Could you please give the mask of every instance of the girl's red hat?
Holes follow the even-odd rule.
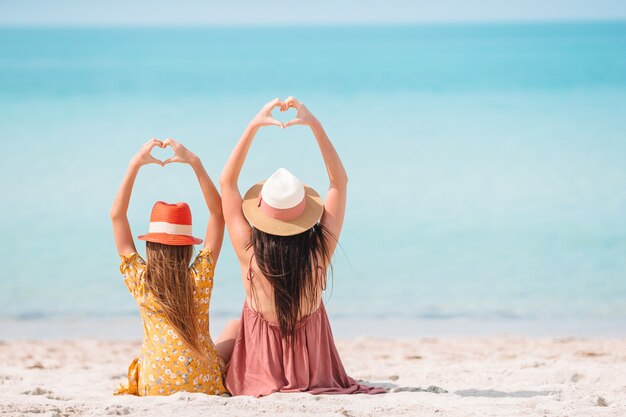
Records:
[[[165,202],[159,201],[154,206],[152,210],[148,234],[139,236],[138,239],[153,242],[171,245],[189,245],[202,243],[202,239],[196,238],[192,236],[192,217],[190,207],[184,202],[173,204],[169,204]]]

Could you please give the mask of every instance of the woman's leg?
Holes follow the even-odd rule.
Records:
[[[239,319],[235,320],[232,320],[227,323],[224,329],[215,343],[216,349],[225,364],[228,364],[230,360],[239,328],[240,324],[240,320]]]

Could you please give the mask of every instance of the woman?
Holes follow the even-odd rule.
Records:
[[[380,393],[385,390],[360,385],[347,375],[337,352],[322,299],[322,293],[326,285],[326,274],[343,224],[346,201],[347,175],[340,159],[320,123],[305,106],[292,96],[283,102],[277,99],[267,103],[247,127],[225,166],[220,179],[224,217],[231,240],[240,263],[246,296],[241,319],[228,325],[217,344],[218,350],[228,365],[226,386],[232,395],[250,395],[258,397],[277,392],[308,392],[313,394]],[[238,188],[238,178],[252,141],[259,128],[269,125],[287,126],[308,125],[316,138],[326,166],[330,184],[325,201],[311,188],[307,187],[286,170],[280,169],[266,181],[255,185],[242,197]],[[284,125],[270,115],[277,106],[282,112],[295,107],[298,116]]]
[[[214,395],[224,394],[223,375],[224,365],[209,335],[208,313],[213,284],[214,268],[222,245],[224,226],[220,196],[198,157],[182,145],[171,139],[163,141],[153,139],[144,145],[131,162],[111,209],[111,216],[116,247],[121,258],[120,270],[127,286],[137,303],[144,327],[144,337],[140,355],[131,364],[128,371],[128,383],[122,385],[115,393],[144,396],[155,395],[169,395],[180,391],[199,392]],[[187,163],[194,169],[210,214],[204,246],[191,265],[193,245],[202,243],[201,239],[193,237],[191,210],[186,203],[170,204],[160,201],[153,206],[148,233],[137,238],[146,241],[146,261],[138,255],[127,216],[127,211],[135,179],[141,167],[150,163],[165,165],[172,162]],[[174,156],[163,162],[150,155],[153,148],[170,146],[175,151]]]

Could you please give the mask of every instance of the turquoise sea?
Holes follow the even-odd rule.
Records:
[[[408,324],[428,321],[440,327],[461,319],[479,327],[493,322],[528,323],[529,328],[547,323],[566,323],[573,333],[608,322],[626,323],[626,22],[602,23],[488,24],[360,27],[148,28],[0,28],[0,194],[0,321],[17,326],[35,321],[137,317],[136,308],[121,279],[107,213],[130,157],[149,138],[173,136],[200,155],[214,180],[247,122],[267,100],[293,95],[301,99],[322,120],[346,165],[350,180],[348,211],[327,303],[332,319],[361,321],[397,318]],[[254,143],[240,182],[242,190],[282,166],[323,192],[327,184],[323,163],[310,132],[304,127],[264,129]],[[158,200],[190,202],[197,234],[201,235],[208,216],[190,167],[148,165],[139,175],[128,216],[135,236],[146,231],[152,204]],[[239,269],[227,237],[218,266],[211,313],[219,320],[239,315],[243,299]],[[617,325],[610,332],[626,333],[626,326]],[[276,116],[287,121],[293,114]]]

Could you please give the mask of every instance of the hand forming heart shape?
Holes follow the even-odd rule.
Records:
[[[175,154],[175,153],[172,147],[165,145],[163,141],[158,141],[161,142],[154,145],[151,149],[150,153],[153,158],[158,161],[162,163],[162,166],[164,166],[168,160],[172,158]]]
[[[170,163],[185,163],[192,164],[197,158],[195,154],[173,139],[172,138],[168,138],[164,141],[154,138],[145,144],[134,158],[136,162],[142,165],[153,163],[164,166]],[[162,160],[154,156],[151,152],[156,148],[166,149],[164,148],[170,147],[173,151],[173,155],[166,159]]]
[[[290,108],[282,109],[283,103],[281,102],[276,108],[272,109],[271,115],[273,119],[279,121],[281,124],[280,128],[287,128],[286,124],[297,117],[297,110],[294,108]]]
[[[258,127],[272,125],[277,125],[286,128],[295,125],[311,125],[317,122],[315,118],[303,103],[291,96],[283,101],[277,98],[264,105],[261,110],[253,120],[252,124]],[[285,112],[292,108],[296,109],[296,117],[284,123],[274,118],[272,114],[275,107],[279,107],[281,112]]]

